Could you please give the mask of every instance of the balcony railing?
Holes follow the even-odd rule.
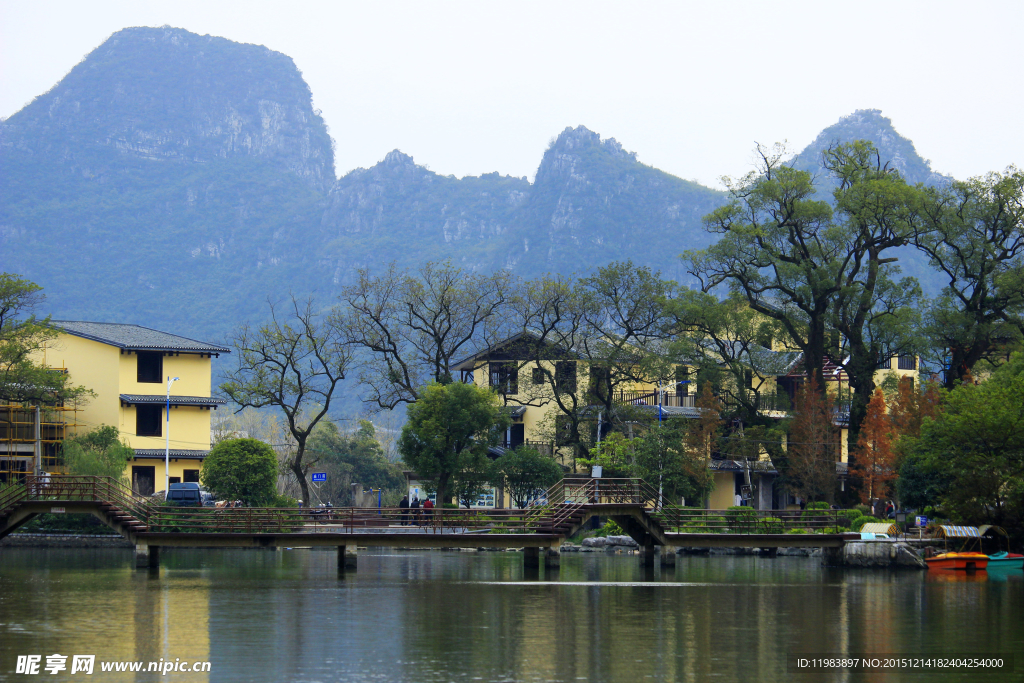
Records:
[[[695,407],[695,395],[685,395],[669,390],[621,390],[617,392],[616,401],[624,404],[642,406],[653,406],[660,405],[670,407]]]
[[[550,442],[535,440],[529,440],[511,441],[504,439],[497,443],[500,448],[512,449],[521,445],[534,449],[540,454],[550,457],[554,457],[554,445]]]

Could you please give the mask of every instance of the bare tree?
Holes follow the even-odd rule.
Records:
[[[343,307],[332,318],[331,323],[352,347],[364,351],[365,363],[358,379],[371,390],[368,401],[383,409],[392,409],[403,403],[413,403],[419,399],[421,388],[430,382],[447,383],[451,381],[449,367],[458,359],[484,347],[507,330],[505,314],[516,285],[516,278],[505,270],[489,275],[468,273],[448,262],[429,263],[414,273],[399,271],[393,263],[383,275],[375,277],[367,270],[360,270],[357,284],[344,289],[340,297]]]
[[[220,388],[241,408],[274,406],[282,411],[290,435],[295,441],[295,450],[286,465],[298,482],[303,499],[307,504],[310,500],[306,476],[311,464],[304,461],[307,441],[315,426],[328,412],[338,384],[345,378],[351,359],[351,353],[337,329],[323,320],[312,299],[301,301],[292,296],[290,314],[282,319],[273,303],[269,304],[271,321],[255,329],[245,324],[233,339],[238,355],[238,368],[226,374],[228,379]]]

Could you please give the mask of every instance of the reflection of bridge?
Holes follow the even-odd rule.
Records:
[[[815,547],[838,548],[854,536],[843,534],[834,512],[811,513],[743,510],[704,510],[660,504],[658,493],[641,479],[565,479],[547,491],[547,504],[524,509],[467,510],[463,509],[340,508],[324,509],[271,508],[195,508],[162,506],[138,496],[121,483],[109,478],[52,474],[46,477],[27,476],[23,483],[0,491],[0,539],[41,513],[90,513],[136,545],[137,566],[155,566],[160,547],[338,547],[339,568],[355,566],[355,546],[396,546],[412,548],[524,548],[526,565],[538,565],[542,551],[549,566],[559,565],[559,546],[595,516],[615,520],[639,545],[643,563],[653,564],[655,547]],[[662,551],[662,563],[674,562],[674,553]],[[796,528],[806,533],[785,533]]]

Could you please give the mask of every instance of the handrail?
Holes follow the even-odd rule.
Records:
[[[0,490],[0,513],[28,500],[91,501],[107,504],[131,518],[120,521],[130,524],[133,520],[144,525],[147,532],[222,533],[254,534],[265,533],[372,533],[375,528],[384,533],[477,534],[566,534],[580,518],[579,513],[586,508],[610,509],[603,506],[638,506],[649,523],[667,533],[718,533],[775,534],[794,529],[838,533],[841,528],[839,511],[759,511],[751,509],[706,510],[662,504],[657,491],[641,478],[563,479],[547,490],[547,505],[524,509],[298,508],[216,508],[155,505],[133,493],[123,482],[111,478],[79,475],[29,475],[22,484]]]

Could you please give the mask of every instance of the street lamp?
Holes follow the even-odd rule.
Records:
[[[170,394],[171,386],[175,381],[179,381],[180,377],[168,377],[167,386],[166,413],[166,418],[165,433],[166,437],[165,460],[165,499],[169,492],[169,426],[170,404]]]

